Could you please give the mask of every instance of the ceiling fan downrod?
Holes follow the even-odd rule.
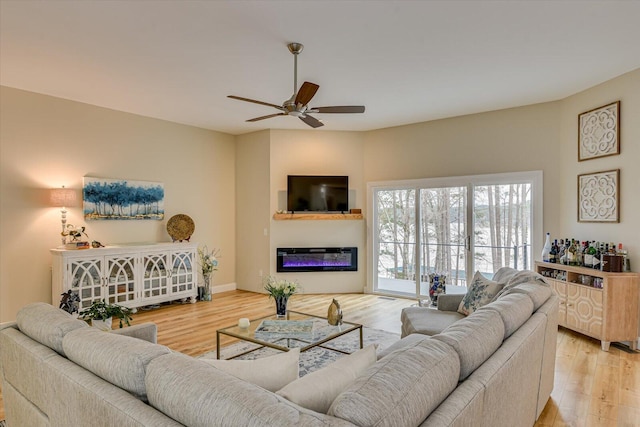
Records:
[[[302,52],[304,45],[296,42],[292,42],[287,45],[289,50],[294,56],[294,82],[293,95],[291,99],[294,100],[297,94],[297,57],[300,52]]]

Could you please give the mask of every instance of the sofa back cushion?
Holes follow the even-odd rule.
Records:
[[[362,374],[333,401],[328,413],[357,425],[377,426],[418,425],[455,389],[458,381],[460,366],[456,352],[448,345],[442,342],[427,339],[393,352],[377,362]]]
[[[537,311],[549,298],[552,294],[552,290],[548,284],[535,281],[537,282],[532,282],[522,283],[510,288],[505,292],[496,296],[496,301],[507,295],[516,293],[527,295],[532,301],[534,306],[533,311]]]
[[[532,314],[534,305],[531,299],[527,295],[518,293],[513,293],[504,296],[498,300],[491,303],[479,309],[482,310],[492,310],[497,312],[502,318],[505,329],[505,334],[503,340],[512,335]]]
[[[147,402],[147,395],[144,382],[147,365],[155,358],[170,353],[168,348],[135,338],[110,333],[93,328],[85,328],[68,333],[63,340],[63,347],[68,359],[88,370],[107,381],[131,393],[143,401]]]
[[[178,353],[174,353],[156,358],[149,364],[145,380],[150,405],[186,426],[271,426],[275,427],[290,426],[345,426],[350,425],[344,421],[308,410],[298,406],[275,394],[255,385],[235,377],[200,360]]]
[[[86,322],[73,318],[70,314],[49,304],[40,302],[30,304],[24,307],[17,312],[16,322],[21,332],[38,342],[56,351],[58,354],[65,355],[62,343],[64,336],[68,333],[77,329],[89,327]]]
[[[501,346],[506,331],[501,317],[496,311],[486,310],[475,312],[469,316],[451,325],[441,333],[432,337],[432,339],[441,341],[454,348],[460,358],[460,381],[464,380]]]

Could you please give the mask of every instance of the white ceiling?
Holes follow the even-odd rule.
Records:
[[[285,45],[294,40],[306,45],[298,60],[299,86],[305,79],[321,86],[311,105],[366,105],[365,114],[317,114],[328,130],[368,130],[560,99],[640,67],[640,1],[243,1],[181,1],[177,0],[63,1],[0,0],[0,84],[8,86],[175,122],[236,134],[268,128],[287,129],[311,129],[295,117],[280,117],[248,124],[246,119],[278,112],[269,107],[227,99],[230,94],[280,104],[293,93],[293,58]]]

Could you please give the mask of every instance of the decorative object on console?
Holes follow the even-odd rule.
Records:
[[[114,220],[147,219],[162,220],[164,216],[164,187],[163,183],[140,181],[130,181],[118,179],[108,179],[88,177],[84,177],[83,184],[84,216],[86,220]]]
[[[69,313],[69,314],[78,313],[79,309],[78,310],[80,299],[77,293],[69,289],[66,293],[61,294],[62,298],[61,299],[59,308]]]
[[[171,217],[167,223],[167,232],[171,237],[173,241],[189,241],[195,229],[195,225],[193,220],[187,215],[183,214],[178,214]]]
[[[71,224],[67,224],[65,230],[61,234],[66,241],[65,245],[65,249],[88,249],[91,247],[89,242],[80,240],[83,235],[88,238],[88,236],[85,231],[85,226],[77,227]],[[71,239],[66,242],[67,238]]]
[[[578,222],[614,222],[616,223],[620,221],[619,214],[620,210],[619,203],[619,191],[620,169],[614,170],[578,175]]]
[[[437,306],[437,302],[439,294],[445,294],[446,292],[445,284],[446,280],[446,275],[440,275],[436,273],[430,273],[429,276],[430,287],[429,288],[429,294],[433,306]]]
[[[119,327],[123,328],[123,321],[129,326],[132,319],[131,314],[131,309],[115,304],[109,304],[104,300],[94,300],[91,306],[81,312],[80,313],[79,317],[85,320],[91,320],[93,326],[103,330],[110,330],[112,318],[115,317],[119,319]]]
[[[578,160],[581,161],[607,156],[620,154],[620,101],[615,102],[583,113],[578,116],[579,133],[578,138]]]
[[[335,326],[342,324],[343,314],[339,302],[334,298],[328,309],[327,319],[329,324]]]
[[[218,261],[216,257],[218,250],[209,251],[206,245],[198,248],[198,253],[200,266],[203,278],[203,283],[202,300],[207,301],[212,301],[211,277],[214,272],[218,270]]]
[[[274,299],[276,303],[276,315],[283,317],[286,315],[286,311],[288,299],[300,289],[300,285],[296,282],[283,279],[278,279],[268,275],[264,289],[269,293],[269,297]]]
[[[65,232],[66,228],[67,216],[67,208],[75,206],[77,202],[76,193],[73,189],[68,189],[63,186],[60,188],[56,188],[51,190],[50,197],[50,205],[53,207],[61,207],[61,221],[62,229],[61,233]],[[66,236],[62,234],[62,244],[64,245],[66,242]]]

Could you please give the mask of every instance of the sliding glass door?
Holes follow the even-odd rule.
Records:
[[[378,183],[369,184],[369,195],[372,202],[373,221],[371,245],[371,256],[373,292],[423,298],[428,297],[430,274],[446,275],[447,292],[464,292],[466,285],[476,270],[490,278],[503,265],[525,270],[531,267],[532,235],[541,235],[542,193],[542,172],[522,173]]]

